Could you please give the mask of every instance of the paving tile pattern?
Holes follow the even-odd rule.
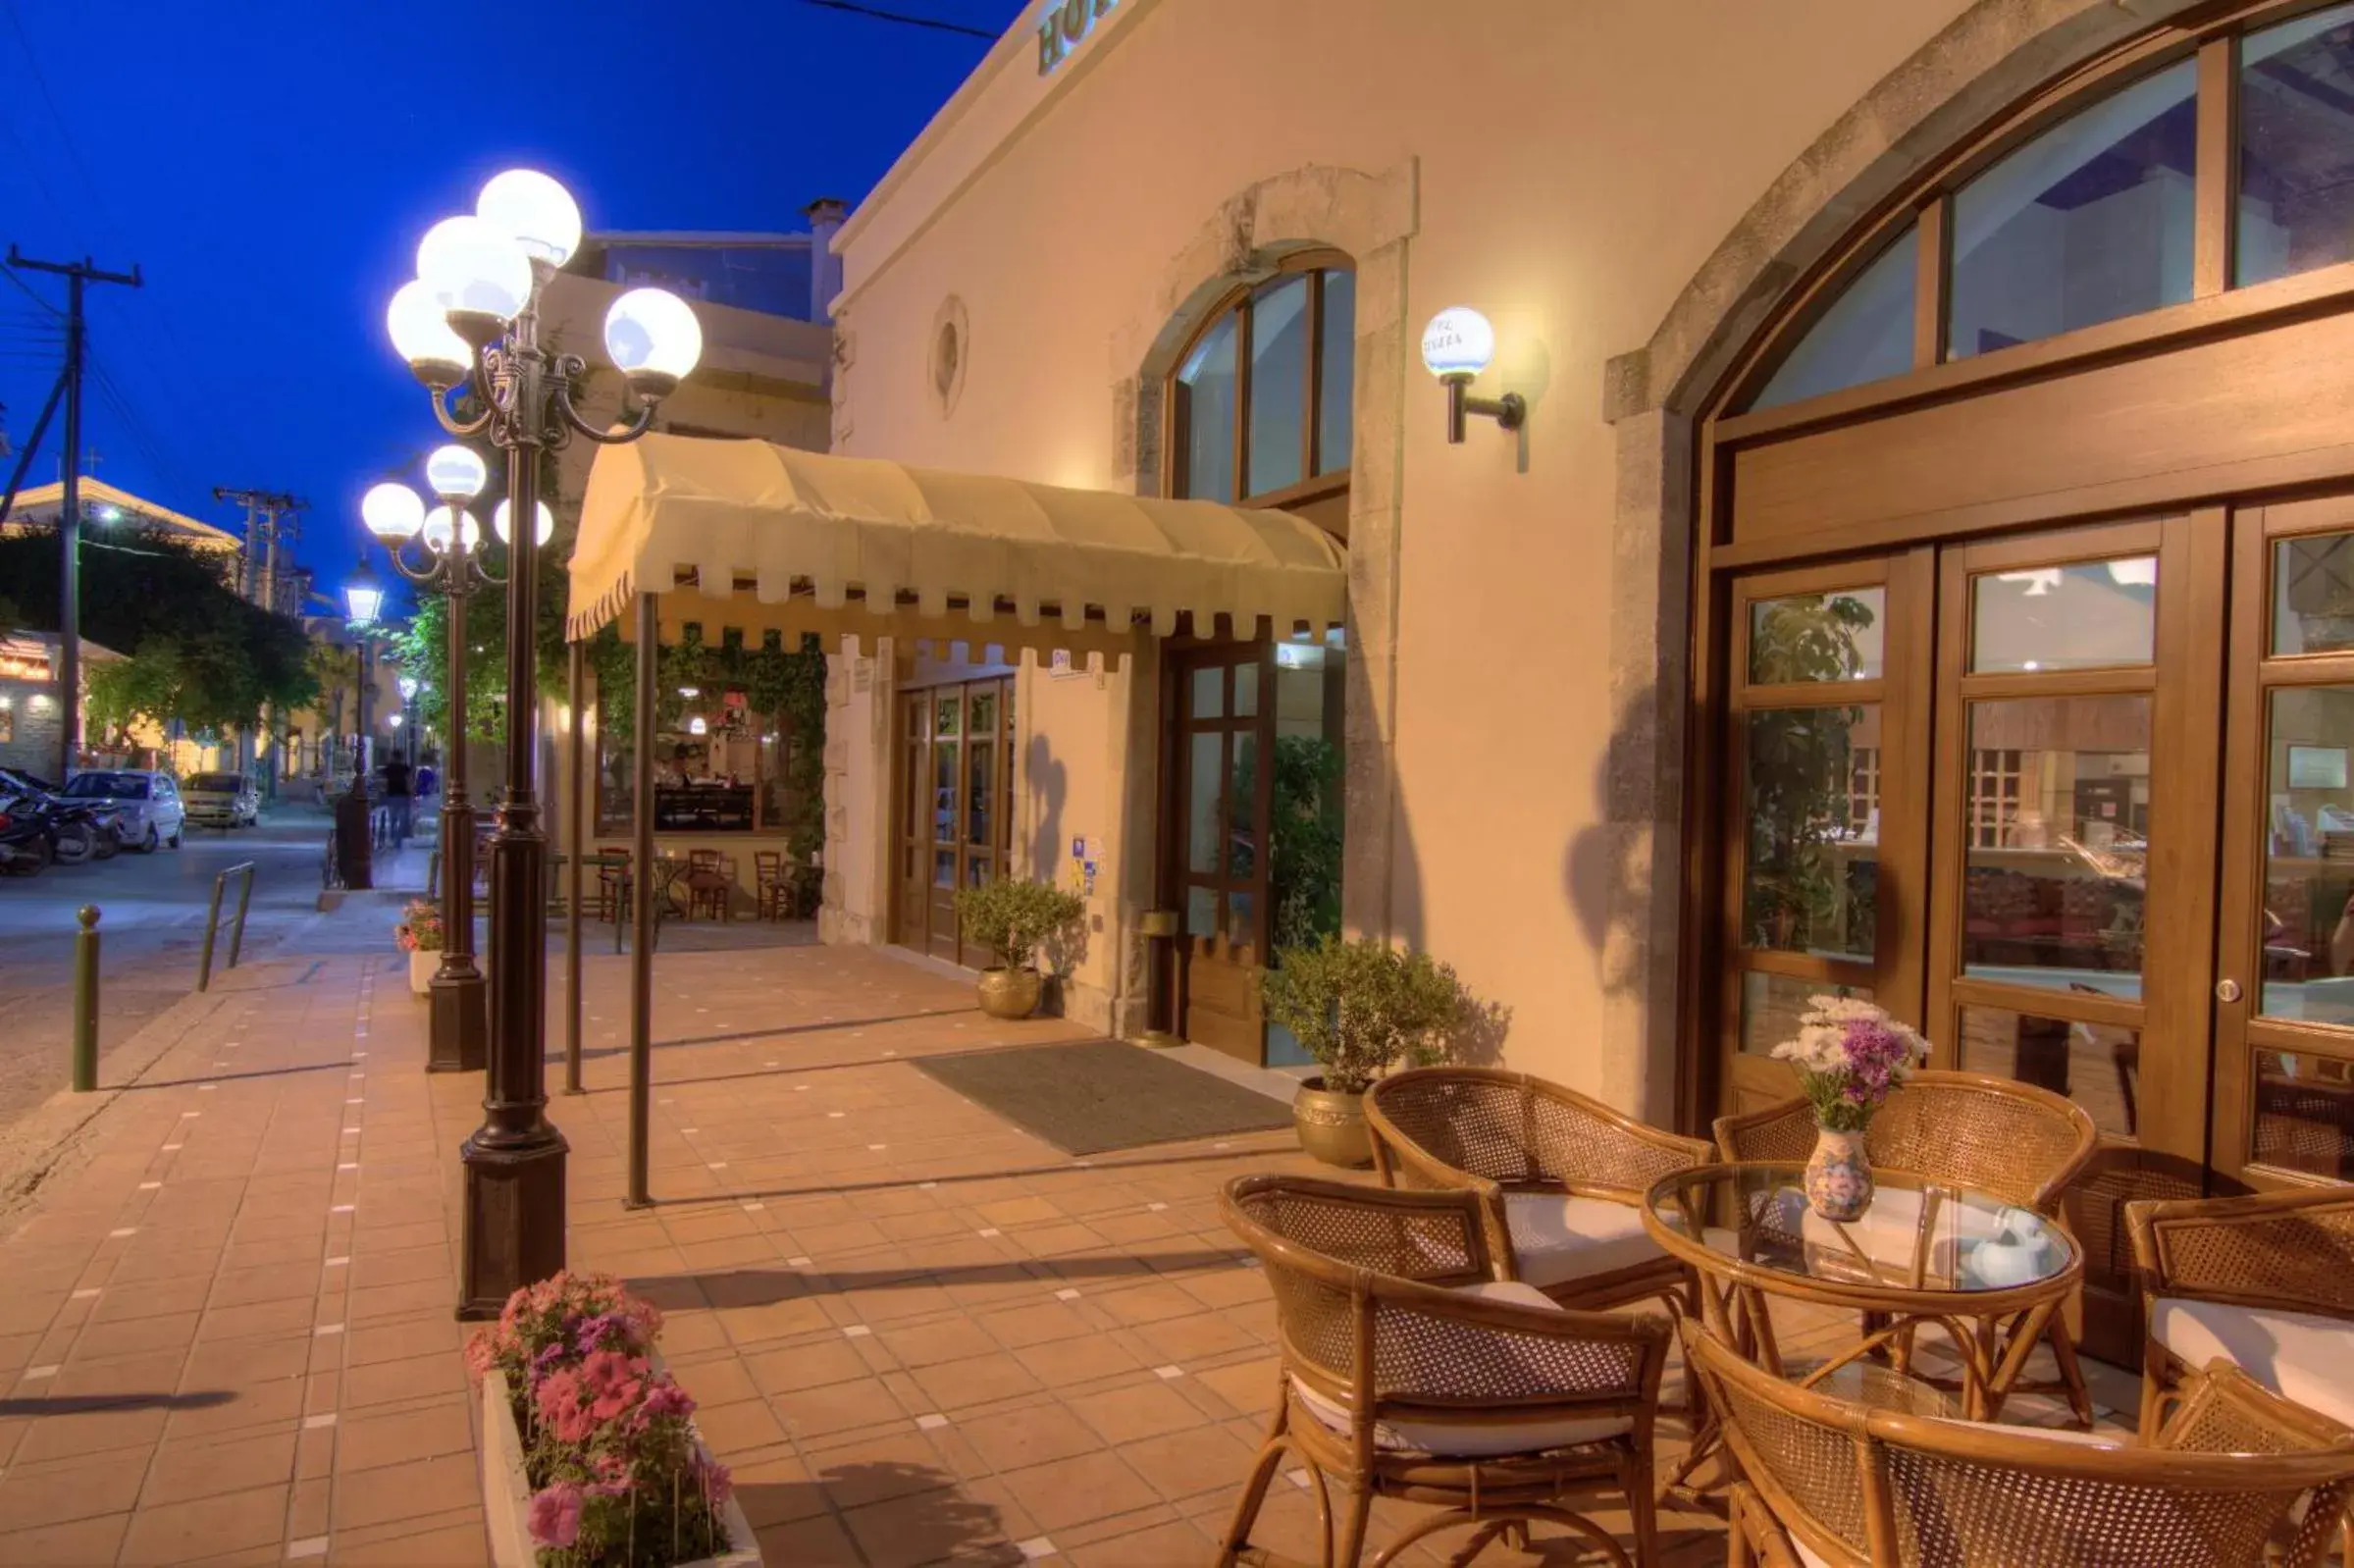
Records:
[[[625,1209],[626,960],[590,961],[585,1096],[556,1096],[549,1110],[570,1143],[571,1262],[623,1277],[669,1314],[662,1343],[773,1564],[874,1567],[1033,1562],[1140,1568],[1209,1562],[1277,1393],[1276,1325],[1265,1281],[1217,1220],[1216,1190],[1238,1172],[1311,1168],[1286,1133],[1263,1133],[1073,1160],[968,1102],[909,1065],[928,1055],[1082,1037],[1062,1022],[985,1020],[962,986],[874,952],[798,947],[755,953],[664,953],[657,974],[651,1210]],[[240,970],[219,1033],[181,1049],[100,1121],[89,1161],[58,1178],[37,1213],[0,1245],[0,1562],[476,1563],[485,1557],[470,1402],[452,1318],[460,1141],[478,1120],[479,1080],[424,1075],[424,1014],[390,956]],[[1318,1525],[1309,1492],[1279,1483],[1256,1536],[1275,1550],[1312,1557]],[[1722,1523],[1706,1510],[1670,1505],[1662,1519],[1671,1564],[1722,1561]],[[1569,1542],[1540,1539],[1532,1554],[1493,1548],[1485,1562],[1579,1562]],[[1838,1330],[1793,1319],[1794,1352]],[[1377,1545],[1416,1510],[1377,1508]],[[1446,1541],[1404,1560],[1443,1562]]]

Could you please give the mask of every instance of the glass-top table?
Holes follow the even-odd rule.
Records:
[[[1858,1324],[1856,1339],[1801,1381],[1811,1385],[1871,1352],[1885,1350],[1904,1369],[1918,1326],[1940,1326],[1962,1363],[1961,1389],[1969,1419],[1993,1420],[2048,1323],[2081,1279],[2081,1253],[2074,1239],[2055,1221],[1981,1190],[1902,1171],[1875,1171],[1873,1201],[1858,1218],[1837,1223],[1812,1212],[1804,1193],[1805,1166],[1793,1162],[1704,1165],[1669,1176],[1650,1187],[1643,1206],[1644,1227],[1661,1247],[1696,1268],[1707,1326],[1780,1377],[1781,1358],[1764,1296],[1776,1296],[1836,1309]]]

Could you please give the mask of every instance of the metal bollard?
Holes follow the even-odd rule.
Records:
[[[94,906],[83,906],[77,914],[80,927],[75,937],[75,999],[72,1087],[75,1092],[92,1092],[97,1086],[97,1045],[100,935],[96,928],[102,913]]]

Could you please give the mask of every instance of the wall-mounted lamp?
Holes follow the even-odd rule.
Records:
[[[1446,307],[1432,318],[1422,338],[1424,365],[1446,386],[1448,401],[1448,443],[1462,444],[1469,414],[1491,417],[1505,430],[1519,429],[1526,417],[1526,401],[1518,392],[1508,392],[1498,399],[1470,396],[1469,386],[1493,360],[1494,331],[1485,316],[1470,307]]]
[[[703,735],[707,733],[707,722],[701,714],[691,718],[689,724],[689,733],[695,735]]]

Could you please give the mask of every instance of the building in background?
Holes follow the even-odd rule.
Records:
[[[129,534],[152,528],[224,558],[224,571],[234,571],[244,546],[239,536],[85,475],[78,484],[83,527],[90,538],[103,541],[110,529]],[[63,513],[63,485],[52,484],[20,491],[1,530],[13,534],[57,526]]]
[[[0,637],[0,762],[53,781],[59,754],[62,707],[58,665],[61,640],[56,633],[22,631]],[[94,663],[120,657],[119,653],[83,639],[78,648],[85,698],[87,677]]]

